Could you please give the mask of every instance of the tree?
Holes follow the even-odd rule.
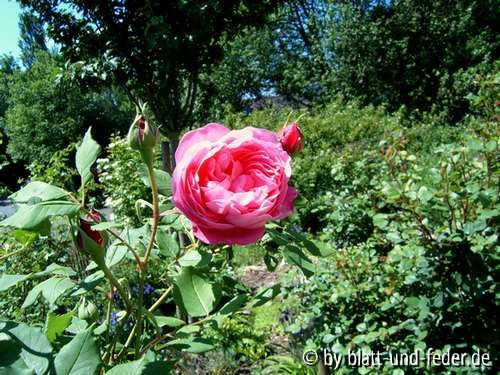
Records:
[[[443,119],[452,123],[460,120],[469,110],[468,94],[478,90],[478,79],[495,70],[495,61],[499,58],[498,11],[495,1],[487,0],[434,1],[406,0],[389,1],[383,0],[288,0],[272,16],[265,28],[249,29],[229,45],[229,50],[217,76],[217,84],[231,97],[230,102],[236,107],[241,98],[248,95],[256,97],[263,92],[279,95],[297,104],[323,103],[337,96],[358,100],[365,104],[384,104],[392,111],[404,106],[412,113],[430,111],[443,115]]]
[[[224,58],[216,70],[216,74],[212,77],[220,96],[234,109],[239,111],[253,101],[259,101],[267,96],[278,96],[287,103],[306,105],[325,97],[327,89],[323,77],[328,71],[326,60],[327,53],[323,47],[327,5],[325,0],[288,0],[272,14],[264,27],[248,27],[233,40],[227,44]]]
[[[107,142],[111,133],[120,130],[125,133],[130,120],[130,108],[121,108],[127,104],[126,98],[117,99],[118,92],[110,90],[103,92],[91,92],[83,90],[65,79],[58,57],[46,52],[38,52],[32,66],[24,71],[17,71],[13,76],[9,89],[8,107],[5,115],[4,126],[8,139],[7,151],[14,161],[22,161],[29,164],[34,161],[47,161],[54,152],[66,147],[70,143],[79,139],[83,133],[89,126],[93,126],[93,133],[102,143]]]
[[[46,35],[43,23],[36,15],[28,12],[24,12],[20,14],[19,24],[20,34],[19,47],[21,51],[21,61],[25,67],[30,67],[34,62],[38,51],[47,51],[46,39]]]
[[[348,97],[357,97],[368,103],[386,103],[390,109],[398,109],[402,104],[413,110],[427,111],[436,106],[452,105],[449,111],[455,115],[451,120],[458,120],[467,111],[467,102],[464,97],[470,86],[463,92],[455,90],[454,86],[467,84],[461,81],[460,72],[484,63],[489,63],[498,58],[498,8],[495,1],[485,0],[463,0],[459,1],[433,0],[420,1],[412,0],[387,1],[367,9],[357,7],[350,4],[332,9],[340,23],[332,24],[329,44],[334,53],[336,65],[335,80]],[[447,102],[443,102],[446,95],[451,95]]]
[[[11,188],[15,186],[16,181],[20,174],[19,171],[23,170],[22,166],[16,165],[9,158],[6,151],[7,141],[4,126],[4,117],[8,107],[8,102],[10,94],[10,87],[13,75],[20,69],[15,59],[12,55],[2,55],[0,58],[0,182],[0,193],[5,193],[5,186]]]
[[[78,63],[77,76],[90,76],[96,80],[110,80],[126,87],[133,98],[139,98],[148,103],[163,133],[171,142],[171,150],[175,148],[181,129],[189,127],[207,111],[206,103],[210,101],[210,87],[202,82],[202,77],[210,72],[223,56],[222,41],[247,25],[258,25],[264,22],[267,14],[276,7],[278,0],[266,0],[257,2],[249,0],[162,1],[158,0],[20,0],[21,4],[38,13],[49,26],[49,33],[61,46],[62,53],[73,63]],[[163,143],[164,166],[171,170],[173,161],[168,159],[168,143]]]

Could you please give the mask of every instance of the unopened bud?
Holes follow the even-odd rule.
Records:
[[[290,155],[292,155],[302,150],[303,146],[303,135],[300,129],[295,122],[294,122],[282,128],[278,133],[278,136],[282,145],[283,149]]]
[[[154,148],[159,140],[159,133],[158,129],[147,121],[145,117],[141,114],[136,117],[129,130],[128,137],[128,141],[131,148],[140,151]]]
[[[97,319],[98,315],[98,311],[96,306],[92,303],[86,303],[85,298],[80,305],[78,309],[78,318],[89,322],[93,322]]]
[[[160,134],[157,128],[152,124],[141,114],[136,116],[136,118],[129,129],[128,138],[128,143],[132,149],[140,151],[142,157],[145,163],[152,166],[155,145],[159,142]]]
[[[106,237],[102,232],[93,230],[90,226],[101,221],[102,217],[100,213],[96,210],[91,210],[88,215],[84,218],[80,218],[79,229],[77,235],[77,242],[79,249],[85,251],[89,251],[89,245],[94,245],[99,247],[104,248],[106,244]],[[89,243],[90,240],[93,243]]]

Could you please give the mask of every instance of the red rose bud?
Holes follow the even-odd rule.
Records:
[[[128,141],[131,148],[137,150],[141,151],[154,148],[159,139],[159,133],[157,129],[153,125],[149,123],[143,115],[138,115],[132,124],[129,130],[128,137]]]
[[[295,122],[294,122],[281,129],[278,133],[279,138],[283,148],[288,154],[292,155],[302,150],[303,146],[303,137],[302,133],[300,129]]]
[[[128,137],[128,143],[132,149],[140,151],[142,158],[146,164],[150,166],[153,164],[154,154],[154,147],[159,142],[160,134],[156,127],[148,122],[144,115],[140,114],[136,116],[136,117],[129,130]]]
[[[91,228],[92,225],[101,221],[102,217],[100,213],[95,210],[91,210],[86,218],[80,218],[79,229],[77,236],[77,240],[78,246],[81,250],[88,251],[88,240],[90,240],[97,245],[103,249],[106,243],[106,239],[104,235],[100,231],[96,231]],[[84,234],[86,238],[84,238]]]

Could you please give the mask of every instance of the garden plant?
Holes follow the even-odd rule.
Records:
[[[90,128],[77,148],[75,160],[81,183],[77,195],[60,187],[40,181],[32,181],[10,197],[20,206],[15,214],[1,222],[1,226],[17,228],[16,234],[48,235],[52,231],[70,231],[73,240],[72,259],[64,264],[51,263],[45,269],[27,274],[3,274],[0,279],[1,290],[5,291],[22,283],[34,283],[22,304],[21,309],[32,309],[40,297],[47,302],[48,309],[38,313],[45,323],[40,327],[12,321],[1,321],[2,355],[13,359],[5,368],[12,373],[91,373],[107,370],[111,374],[145,368],[141,373],[167,373],[184,353],[202,353],[214,347],[203,334],[205,327],[221,325],[224,318],[245,306],[257,307],[276,295],[276,288],[265,289],[253,296],[237,281],[222,272],[232,257],[232,244],[244,245],[254,243],[264,236],[266,222],[284,218],[291,214],[297,191],[288,185],[291,174],[291,155],[302,147],[302,136],[295,122],[278,132],[251,127],[231,131],[215,122],[185,134],[176,152],[176,168],[171,179],[167,173],[154,168],[154,153],[159,137],[158,131],[140,111],[130,128],[128,137],[129,153],[138,152],[147,171],[147,183],[151,191],[151,202],[139,201],[152,215],[143,226],[135,228],[126,223],[106,220],[101,213],[89,205],[88,191],[92,178],[91,169],[100,152],[100,146],[93,140]],[[126,277],[115,276],[118,266],[126,269]],[[300,250],[295,256],[299,261],[303,254]],[[148,270],[155,267],[154,278]]]

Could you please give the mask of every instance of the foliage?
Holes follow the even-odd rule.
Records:
[[[498,68],[500,61],[497,61],[497,68],[494,73],[493,73],[478,77],[478,83],[479,89],[476,94],[470,93],[467,96],[471,103],[477,114],[491,121],[499,121],[499,113],[500,109],[498,105],[498,99],[500,92],[500,72]]]
[[[226,53],[215,75],[219,90],[231,105],[239,110],[247,108],[248,101],[257,100],[257,104],[263,96],[276,96],[274,101],[310,106],[311,102],[324,104],[339,96],[350,101],[357,100],[363,104],[384,105],[392,112],[404,106],[408,115],[420,115],[427,112],[439,114],[444,122],[455,123],[461,120],[471,109],[465,96],[478,90],[477,78],[498,71],[499,46],[495,23],[498,13],[494,1],[485,0],[441,1],[363,1],[289,0],[273,13],[265,27],[248,28],[228,44]]]
[[[181,1],[171,1],[166,4],[161,1],[128,1],[114,5],[106,1],[72,1],[22,0],[21,4],[38,13],[44,22],[50,24],[49,33],[61,46],[62,54],[74,64],[76,78],[86,77],[94,82],[112,81],[125,86],[135,95],[148,103],[164,133],[173,139],[177,139],[180,129],[191,125],[207,109],[214,91],[204,78],[223,56],[222,41],[247,25],[261,25],[265,20],[267,15],[276,5],[278,1],[261,1],[257,3],[248,0],[232,1],[208,1],[192,3]],[[95,32],[94,25],[99,25],[100,33]],[[66,12],[69,5],[74,12]]]
[[[205,371],[210,374],[235,373],[244,369],[254,368],[269,354],[269,350],[266,344],[266,332],[261,329],[257,329],[255,323],[255,314],[250,311],[244,311],[224,319],[219,327],[215,329],[210,328],[206,330],[205,335],[212,340],[219,350],[205,354],[203,361],[200,365],[200,372]],[[194,370],[193,365],[186,366],[190,371]]]
[[[499,329],[497,322],[491,318],[491,311],[498,309],[497,281],[498,259],[499,182],[498,157],[498,124],[474,120],[454,143],[434,142],[429,149],[422,148],[414,131],[398,131],[386,134],[380,144],[350,153],[349,143],[342,151],[342,157],[330,167],[332,182],[329,191],[323,193],[325,205],[323,215],[326,225],[320,234],[323,244],[317,244],[326,257],[317,266],[315,274],[305,283],[293,272],[287,275],[285,311],[289,321],[287,329],[294,337],[296,342],[315,350],[323,348],[342,354],[359,349],[386,352],[410,353],[432,347],[442,351],[473,353],[477,349],[489,353],[494,363],[499,355],[496,345]],[[447,373],[451,371],[478,373],[479,369],[426,369],[422,366],[417,373]],[[376,372],[392,373],[393,369],[386,366]],[[356,369],[343,368],[344,373],[356,372]],[[358,371],[370,372],[368,367]]]
[[[226,351],[233,352],[235,356],[243,361],[256,361],[266,356],[265,336],[263,330],[257,330],[255,326],[255,315],[249,312],[244,314],[237,314],[224,320],[216,338],[218,345]]]
[[[106,198],[105,205],[113,210],[113,213],[118,220],[124,220],[139,226],[140,221],[137,215],[136,206],[136,202],[140,199],[144,200],[149,198],[149,189],[142,181],[142,176],[141,172],[142,164],[142,160],[139,153],[131,153],[128,145],[125,139],[115,135],[111,137],[110,142],[107,148],[107,157],[97,161],[98,175],[99,181],[103,188],[103,194]]]
[[[33,14],[28,12],[23,12],[20,16],[19,24],[20,34],[19,47],[21,51],[21,60],[26,68],[33,65],[37,57],[37,53],[41,51],[46,51],[48,50],[46,42],[46,34],[43,23],[40,19]]]
[[[29,167],[31,173],[30,178],[31,180],[42,181],[52,185],[61,186],[68,190],[73,191],[77,190],[75,183],[77,175],[76,171],[71,166],[70,161],[72,156],[74,156],[76,145],[75,143],[70,143],[67,147],[57,151],[51,156],[48,162],[42,162],[35,160]]]
[[[107,139],[112,132],[123,128],[128,122],[121,111],[122,107],[115,103],[116,95],[96,95],[92,93],[86,93],[63,78],[57,79],[62,72],[60,63],[57,58],[47,53],[40,52],[32,66],[25,71],[20,71],[13,75],[9,93],[8,106],[5,117],[4,128],[9,140],[7,147],[7,151],[14,160],[21,160],[29,164],[36,161],[41,162],[47,162],[53,153],[65,147],[73,140],[78,138],[89,125],[96,126],[100,141]],[[25,147],[28,139],[31,147]]]
[[[6,176],[12,175],[9,167],[13,166],[10,159],[7,154],[6,149],[7,138],[5,134],[4,121],[5,113],[8,107],[8,100],[10,92],[11,77],[19,68],[14,58],[8,55],[0,56],[0,181],[0,197],[5,198],[8,194],[11,180]]]
[[[52,373],[94,373],[100,369],[115,373],[134,370],[144,374],[170,371],[174,364],[181,363],[186,353],[203,353],[213,349],[216,343],[203,335],[207,326],[223,328],[227,317],[238,311],[260,306],[276,296],[278,286],[261,290],[255,297],[225,269],[232,253],[227,248],[202,246],[195,242],[188,223],[166,204],[159,205],[158,191],[169,196],[170,183],[168,174],[154,169],[150,159],[146,163],[153,203],[145,202],[153,211],[152,219],[140,227],[133,227],[128,222],[103,221],[100,214],[88,207],[92,168],[100,152],[100,147],[93,138],[89,128],[76,150],[75,163],[81,181],[76,193],[41,181],[32,181],[10,197],[19,207],[14,214],[0,222],[0,227],[13,229],[6,235],[15,237],[14,246],[26,245],[1,256],[8,267],[0,276],[0,293],[15,292],[6,299],[15,303],[0,320],[1,365],[9,371],[30,371],[41,374]],[[54,260],[41,270],[15,261],[17,255],[29,250],[36,240],[60,234],[62,249],[49,247],[41,259]],[[242,337],[237,350],[248,357],[254,355],[262,336],[255,334],[255,344]],[[246,323],[234,320],[234,333],[243,330],[245,337],[249,333]],[[37,302],[39,314],[35,317],[27,315]],[[78,262],[69,261],[70,254],[77,254]],[[27,285],[21,295],[15,289]],[[27,317],[29,325],[19,322]],[[14,315],[16,321],[8,320]],[[30,256],[25,261],[34,261]],[[60,228],[62,216],[64,225]],[[33,266],[45,264],[36,262]]]

